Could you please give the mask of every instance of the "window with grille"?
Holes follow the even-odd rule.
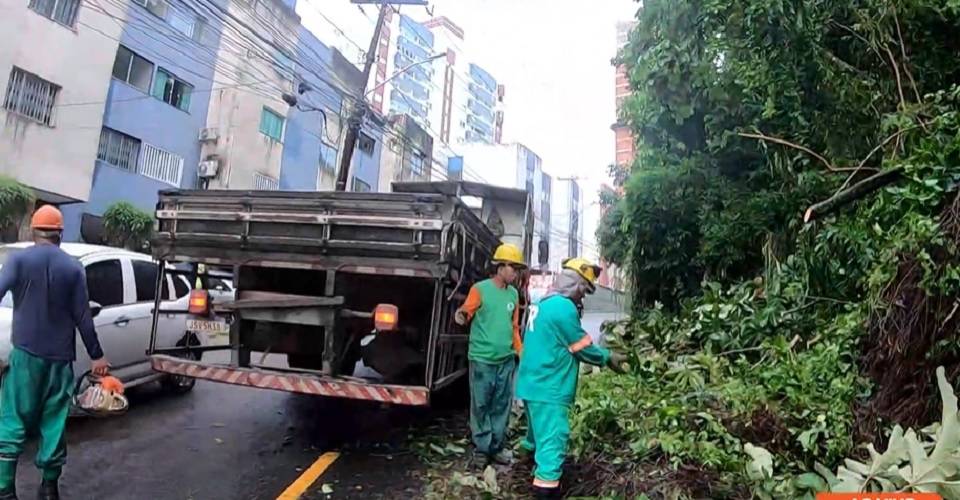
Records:
[[[259,128],[260,132],[278,142],[282,140],[284,123],[284,117],[264,106],[262,109],[260,124]]]
[[[162,68],[158,68],[154,82],[152,95],[175,107],[184,111],[189,111],[190,101],[193,87],[172,74],[168,71]]]
[[[11,112],[33,119],[45,125],[51,125],[54,104],[61,87],[36,75],[25,71],[17,67],[12,67],[4,101],[4,108]]]
[[[28,7],[41,15],[54,21],[72,28],[75,24],[80,4],[80,0],[30,0]]]
[[[149,144],[142,144],[141,153],[137,171],[141,175],[176,186],[180,185],[184,159],[182,157],[160,149]]]
[[[269,176],[259,173],[255,173],[254,186],[255,190],[270,190],[270,191],[279,189],[279,184],[278,180]]]
[[[139,89],[145,93],[149,91],[153,73],[154,65],[149,61],[133,52],[125,46],[119,45],[113,68],[112,76],[117,79],[125,82]]]
[[[134,172],[138,170],[137,169],[141,146],[141,141],[133,137],[118,131],[104,127],[101,131],[100,141],[98,149],[97,159],[115,167]]]

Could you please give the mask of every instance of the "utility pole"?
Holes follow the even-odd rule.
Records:
[[[347,127],[344,138],[344,143],[335,187],[336,191],[346,191],[353,154],[362,124],[366,109],[365,95],[370,73],[378,52],[382,30],[387,12],[390,7],[388,1],[384,0],[381,4],[378,18],[365,60],[361,87],[347,121]]]
[[[363,4],[378,3],[380,7],[379,13],[373,36],[366,54],[363,72],[363,80],[348,118],[337,176],[335,190],[340,191],[346,191],[354,151],[363,121],[367,106],[366,101],[366,90],[369,80],[372,67],[375,61],[380,43],[380,39],[388,9],[392,8],[391,4],[427,6],[427,0],[350,0],[355,4]]]

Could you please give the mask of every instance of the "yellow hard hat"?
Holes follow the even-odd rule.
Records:
[[[601,271],[601,267],[584,258],[567,258],[562,263],[562,267],[566,269],[570,269],[576,272],[587,281],[592,291],[595,287],[595,284]]]
[[[504,263],[524,267],[526,267],[521,250],[516,245],[505,243],[500,245],[499,245],[494,254],[492,260],[496,263]]]

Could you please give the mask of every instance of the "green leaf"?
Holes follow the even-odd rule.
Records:
[[[773,473],[773,457],[770,452],[763,448],[748,443],[744,445],[744,451],[751,457],[751,461],[747,464],[747,473],[750,478],[754,480],[762,480],[772,477]]]

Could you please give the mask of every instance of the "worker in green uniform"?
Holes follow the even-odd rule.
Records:
[[[521,350],[519,323],[519,293],[512,285],[517,278],[518,272],[526,268],[521,250],[512,244],[501,244],[492,257],[496,272],[492,278],[476,283],[470,290],[464,303],[455,314],[455,321],[462,326],[470,323],[468,354],[471,399],[470,416],[470,426],[476,454],[485,463],[511,464],[512,460],[511,452],[505,446],[505,440],[513,397],[513,383],[515,368],[515,358]]]
[[[36,462],[42,477],[38,498],[42,500],[59,499],[58,482],[66,457],[65,429],[75,383],[72,365],[75,358],[76,331],[79,332],[92,363],[92,372],[98,375],[107,375],[109,365],[100,347],[90,309],[84,271],[80,262],[59,248],[63,226],[63,215],[53,206],[43,206],[34,213],[31,223],[35,245],[10,254],[0,269],[0,299],[10,291],[13,301],[12,348],[0,390],[0,500],[17,500],[15,482],[17,463],[28,435],[39,435]]]
[[[537,305],[532,306],[524,339],[524,348],[518,373],[517,397],[524,401],[528,422],[528,432],[522,446],[534,454],[535,463],[533,487],[535,496],[539,498],[558,498],[560,494],[560,481],[569,435],[569,411],[575,397],[580,361],[601,367],[605,365],[619,372],[625,360],[624,356],[593,344],[592,339],[582,328],[578,308],[586,294],[594,292],[599,268],[585,259],[574,258],[564,261],[563,268],[550,291]]]

